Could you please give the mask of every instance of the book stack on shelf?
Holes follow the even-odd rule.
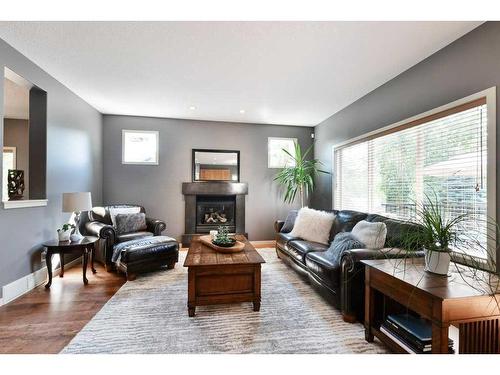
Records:
[[[388,315],[387,318],[380,327],[380,331],[389,337],[410,353],[431,353],[432,333],[432,326],[428,321],[408,314],[401,314],[397,315]],[[449,339],[449,353],[454,353],[453,344],[454,346],[453,340]]]

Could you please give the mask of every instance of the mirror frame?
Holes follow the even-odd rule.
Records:
[[[192,149],[192,182],[240,182],[240,150],[232,150],[212,149]],[[236,153],[237,157],[237,181],[217,180],[208,180],[196,179],[195,176],[196,167],[195,164],[195,156],[196,152],[201,152],[224,153]]]

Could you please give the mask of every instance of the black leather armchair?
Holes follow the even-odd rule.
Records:
[[[88,220],[85,224],[85,230],[86,234],[95,236],[100,239],[98,249],[96,252],[96,260],[104,264],[107,270],[111,271],[115,268],[111,259],[113,251],[113,246],[118,243],[147,237],[158,236],[166,229],[166,223],[161,220],[146,217],[146,230],[131,233],[121,234],[117,234],[112,224],[110,213],[110,208],[140,207],[140,212],[145,213],[145,209],[141,206],[136,205],[120,204],[101,207],[94,207],[88,214]]]

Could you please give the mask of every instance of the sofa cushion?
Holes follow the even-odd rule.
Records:
[[[411,238],[415,237],[410,234],[423,228],[418,224],[407,221],[403,221],[394,219],[390,219],[380,215],[372,214],[367,217],[366,221],[377,222],[384,222],[387,229],[386,241],[385,246],[389,248],[398,248],[403,247],[412,250],[420,250],[418,243],[412,243]]]
[[[386,240],[387,230],[385,222],[370,222],[363,220],[361,220],[354,226],[351,232],[352,236],[360,242],[366,246],[366,248],[375,250],[383,248]]]
[[[286,249],[290,255],[294,257],[294,258],[302,263],[305,263],[305,255],[310,252],[320,251],[320,252],[328,250],[328,246],[320,243],[316,242],[301,240],[293,240],[288,242]]]
[[[354,226],[356,224],[360,221],[365,219],[368,214],[355,211],[345,210],[341,210],[336,213],[330,233],[330,238],[331,242],[338,233],[345,232],[350,232]]]
[[[140,231],[138,232],[129,233],[118,235],[117,238],[117,242],[119,243],[134,240],[140,239],[143,238],[152,237],[155,235],[151,232],[145,231]]]
[[[130,207],[112,207],[109,209],[109,213],[111,220],[112,224],[115,228],[117,227],[116,216],[122,214],[122,215],[133,214],[141,212],[139,206],[134,206]]]
[[[322,243],[326,245],[329,243],[329,235],[335,215],[333,213],[311,209],[307,207],[304,207],[299,210],[293,229],[290,233],[293,236],[299,237],[305,240]]]
[[[116,230],[117,234],[121,235],[122,234],[143,231],[147,229],[145,213],[140,213],[128,214],[119,214],[115,216],[116,226]]]
[[[278,233],[276,239],[277,243],[280,247],[285,248],[285,247],[289,241],[299,239],[296,237],[291,236],[289,233]]]
[[[288,214],[282,227],[280,231],[280,232],[285,233],[290,233],[293,229],[294,225],[298,212],[298,210],[291,210]]]
[[[333,258],[333,253],[329,251],[325,251],[321,252],[310,252],[306,254],[305,259],[305,263],[310,273],[317,277],[325,284],[329,287],[333,289],[337,289],[340,284],[340,277],[341,269],[339,264]]]

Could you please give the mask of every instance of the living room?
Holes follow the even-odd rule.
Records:
[[[404,14],[376,19],[311,16],[285,18],[213,16],[202,22],[193,16],[159,21],[158,16],[127,16],[77,17],[63,12],[55,21],[50,12],[41,18],[5,17],[0,23],[1,109],[3,146],[0,269],[0,354],[44,354],[43,358],[93,358],[112,368],[115,353],[132,362],[135,354],[159,354],[177,361],[189,353],[202,371],[204,354],[327,354],[346,361],[347,354],[394,360],[393,353],[446,354],[444,365],[474,357],[460,354],[482,354],[487,362],[500,353],[500,291],[497,231],[497,86],[500,81],[500,23],[457,16],[452,20],[410,20]],[[430,365],[440,356],[419,356]],[[476,14],[477,19],[495,19],[490,16]],[[268,356],[275,366],[280,356]],[[262,357],[242,356],[244,362]]]

